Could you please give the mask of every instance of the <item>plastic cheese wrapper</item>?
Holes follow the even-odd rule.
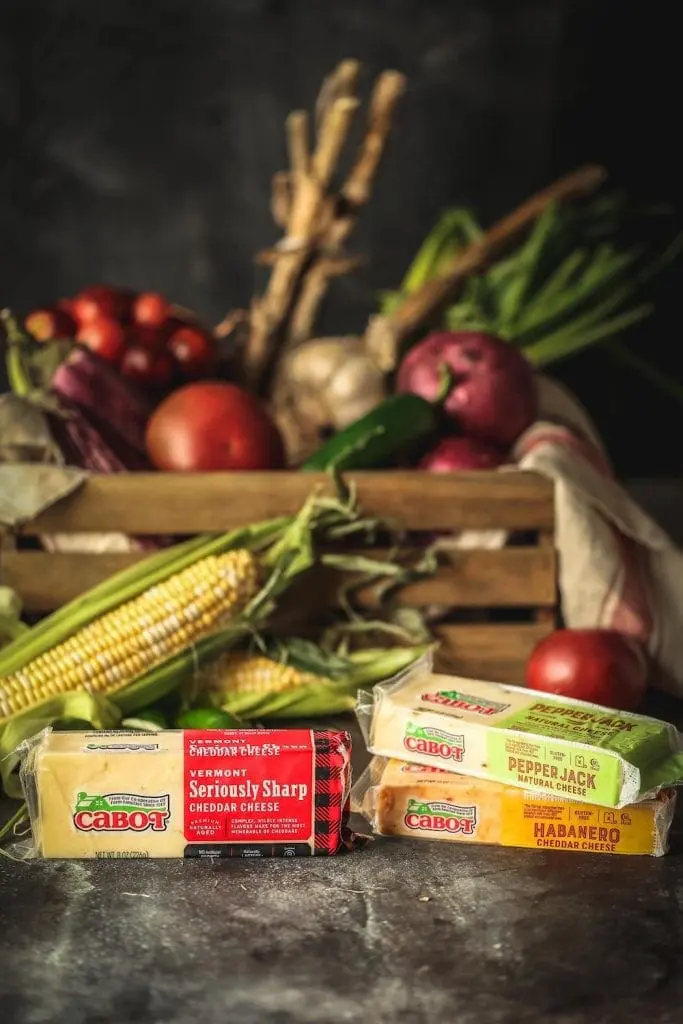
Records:
[[[430,660],[426,658],[401,675],[358,696],[357,713],[370,752],[570,799],[618,809],[655,795],[660,789],[683,782],[682,738],[674,726],[655,719],[513,686],[433,673]]]
[[[130,732],[55,732],[48,729],[23,746],[20,774],[32,824],[32,842],[23,855],[47,858],[154,858],[287,857],[336,854],[351,840],[347,827],[351,774],[351,741],[348,733],[322,730],[237,730]]]
[[[374,834],[538,849],[557,849],[582,852],[661,856],[668,851],[668,838],[676,803],[675,790],[664,790],[651,800],[620,810],[566,800],[547,794],[537,794],[514,787],[393,759],[375,757],[354,787],[352,793],[352,810],[362,815],[371,824]]]

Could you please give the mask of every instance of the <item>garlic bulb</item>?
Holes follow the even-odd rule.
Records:
[[[279,368],[273,396],[273,412],[283,433],[290,463],[295,463],[311,454],[326,436],[343,429],[376,407],[386,396],[387,392],[384,374],[368,354],[360,337],[351,336],[314,339],[299,346],[284,358]]]

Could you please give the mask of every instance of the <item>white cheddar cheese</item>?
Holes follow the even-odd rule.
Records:
[[[48,858],[167,858],[231,856],[290,856],[337,853],[342,843],[350,777],[350,737],[330,730],[235,730],[84,733],[47,731],[26,751],[20,772],[30,811],[36,855]]]

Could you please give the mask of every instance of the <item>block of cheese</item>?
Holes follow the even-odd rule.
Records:
[[[596,705],[506,685],[430,672],[429,665],[421,665],[398,679],[375,687],[371,694],[360,694],[357,712],[370,752],[572,799],[619,808],[653,795],[664,786],[676,785],[683,780],[683,760],[681,736],[673,725],[640,715],[614,711]]]
[[[31,817],[35,855],[47,858],[113,858],[258,857],[336,854],[345,841],[351,774],[351,742],[348,733],[325,730],[236,730],[133,732],[44,732],[25,750],[20,773]]]
[[[514,787],[392,759],[375,758],[352,791],[352,808],[368,820],[376,834],[469,843],[479,843],[523,848],[563,850],[582,852],[662,856],[668,850],[668,838],[676,802],[675,790],[663,790],[651,800],[617,810],[530,792]]]

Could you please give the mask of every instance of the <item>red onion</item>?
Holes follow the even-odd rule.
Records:
[[[440,393],[445,369],[451,377],[451,386],[443,408],[446,414],[456,421],[464,433],[507,449],[535,421],[537,405],[532,368],[517,348],[490,335],[476,332],[439,332],[431,335],[408,352],[399,369],[396,389],[415,393],[429,401],[434,401]]]

